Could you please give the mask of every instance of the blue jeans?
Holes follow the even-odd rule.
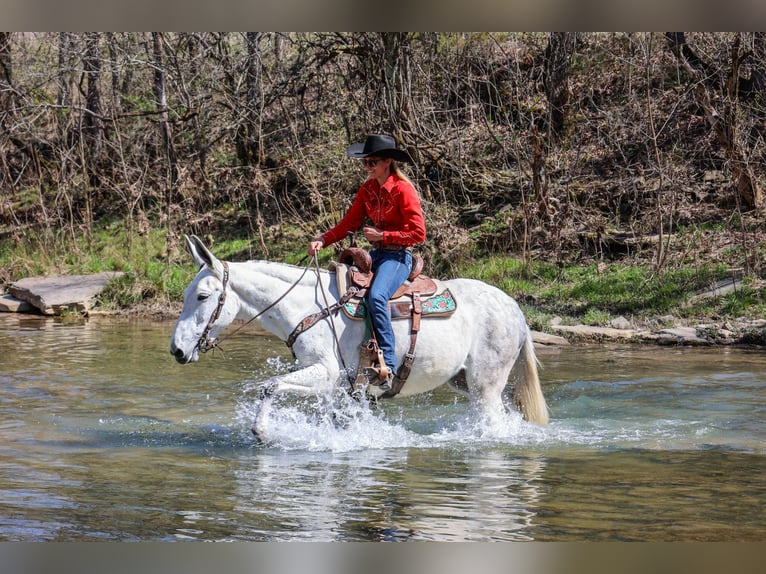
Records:
[[[368,293],[368,304],[372,326],[374,330],[378,344],[387,366],[395,373],[398,367],[395,354],[395,339],[388,304],[390,298],[409,276],[412,268],[412,252],[407,250],[395,251],[376,249],[371,251],[372,269],[375,275]]]

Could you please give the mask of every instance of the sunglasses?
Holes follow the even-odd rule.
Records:
[[[366,158],[362,160],[363,164],[367,167],[374,167],[376,166],[378,162],[382,161],[383,160],[379,158],[377,159],[372,159]]]

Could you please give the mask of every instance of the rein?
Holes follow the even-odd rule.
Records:
[[[311,267],[311,263],[305,267],[300,277],[277,299],[236,329],[224,336],[219,337],[211,341],[209,334],[215,322],[219,318],[226,300],[226,292],[229,281],[229,267],[227,261],[222,261],[224,271],[222,281],[222,292],[217,305],[197,343],[200,352],[205,353],[212,349],[220,348],[220,342],[237,333],[259,317],[274,307],[288,295],[302,280]],[[322,284],[317,254],[313,258],[313,262],[325,304],[325,308],[314,316],[314,321],[309,325],[299,324],[288,339],[287,344],[290,349],[300,333],[317,322],[322,318],[329,317],[335,343],[343,369],[347,372],[346,364],[342,354],[339,340],[332,314],[354,294],[356,294],[357,290],[346,294],[339,302],[332,306],[329,305],[324,287]],[[349,384],[351,380],[349,375]]]
[[[240,331],[252,322],[274,307],[288,295],[301,281],[310,268],[310,264],[306,266],[301,276],[278,298],[238,328],[224,336],[219,337],[211,341],[209,335],[214,323],[219,317],[226,300],[226,291],[229,280],[229,268],[226,261],[222,261],[224,272],[222,282],[222,292],[217,305],[212,314],[204,330],[197,343],[200,352],[205,353],[212,349],[220,348],[220,342]]]

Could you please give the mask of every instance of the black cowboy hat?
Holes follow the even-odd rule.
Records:
[[[351,144],[347,151],[347,156],[353,158],[363,158],[371,156],[386,158],[391,158],[395,160],[410,163],[414,163],[408,152],[402,149],[397,148],[395,139],[391,136],[374,134],[369,134],[364,143]]]

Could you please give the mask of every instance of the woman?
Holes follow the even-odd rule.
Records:
[[[413,163],[410,155],[404,150],[397,148],[393,137],[373,134],[367,137],[364,143],[352,144],[347,151],[347,156],[361,159],[369,177],[358,190],[352,206],[338,224],[315,240],[309,243],[308,253],[311,257],[321,249],[345,238],[348,232],[356,232],[368,217],[373,223],[362,228],[363,234],[373,247],[370,253],[375,277],[368,293],[368,305],[372,325],[385,364],[378,367],[378,379],[372,383],[379,384],[382,390],[388,390],[393,379],[396,362],[395,351],[395,339],[387,302],[409,276],[412,266],[412,246],[424,241],[426,236],[425,224],[419,197],[414,185],[400,169],[397,162]]]

